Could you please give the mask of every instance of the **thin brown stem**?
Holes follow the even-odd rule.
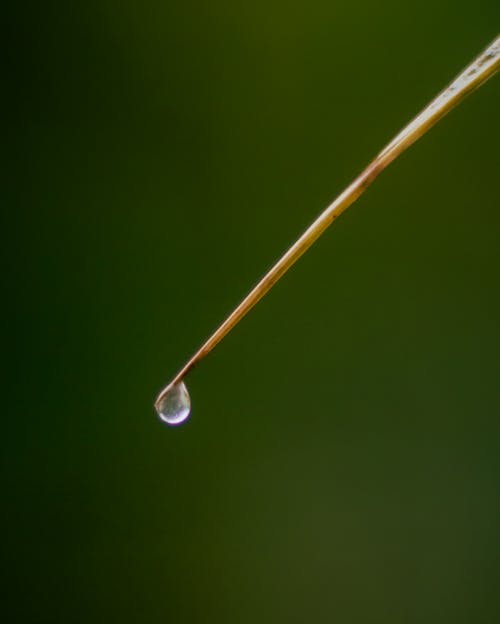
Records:
[[[359,197],[387,166],[468,95],[496,73],[500,68],[500,35],[496,40],[390,142],[366,168],[319,216],[264,276],[176,375],[172,381],[161,392],[156,400],[157,405],[173,385],[181,381],[192,368],[204,357],[225,337],[319,237],[331,223]]]

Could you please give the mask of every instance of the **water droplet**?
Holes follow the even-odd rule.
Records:
[[[157,402],[155,406],[161,420],[170,425],[178,425],[183,423],[189,416],[191,409],[191,402],[189,394],[184,382],[180,382],[170,387]]]

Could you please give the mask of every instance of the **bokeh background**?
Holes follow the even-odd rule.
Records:
[[[3,219],[6,404],[2,436],[4,544],[8,622],[235,623],[325,622],[360,623],[495,622],[500,618],[500,343],[499,78],[484,86],[393,165],[188,379],[194,410],[187,425],[170,430],[156,420],[153,397],[286,247],[407,121],[497,35],[500,19],[499,1],[354,2],[350,0],[165,2],[101,1],[18,4],[7,9],[6,133],[7,170]]]

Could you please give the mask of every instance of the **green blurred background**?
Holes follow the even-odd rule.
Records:
[[[19,4],[8,9],[8,127],[6,135],[9,171],[4,216],[6,408],[3,433],[5,556],[8,578],[8,622],[237,623],[326,622],[357,623],[492,622],[500,620],[500,343],[499,78],[485,85],[394,164],[189,378],[194,413],[186,426],[169,430],[158,421],[151,405],[157,392],[288,245],[412,116],[498,34],[500,19],[499,1],[393,1],[141,2],[102,0],[96,2]]]

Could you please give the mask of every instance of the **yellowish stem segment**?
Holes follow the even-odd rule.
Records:
[[[359,197],[384,169],[470,93],[495,74],[500,68],[500,35],[496,40],[390,142],[366,168],[317,218],[265,275],[184,366],[173,379],[160,393],[156,401],[157,406],[172,386],[181,381],[189,371],[221,341],[274,285],[300,257],[319,237],[334,220]]]

